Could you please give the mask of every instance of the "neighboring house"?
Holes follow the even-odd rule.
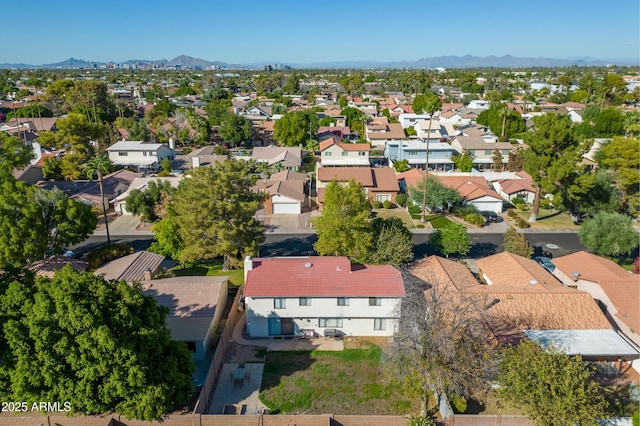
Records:
[[[590,149],[587,153],[583,154],[581,162],[578,164],[581,165],[586,166],[588,170],[592,171],[598,168],[598,163],[596,159],[596,155],[603,145],[609,143],[612,139],[600,138],[594,139]]]
[[[483,177],[475,176],[453,176],[437,175],[436,177],[446,186],[456,189],[466,204],[474,205],[478,211],[486,211],[498,214],[502,212],[504,199],[494,191]]]
[[[97,181],[93,180],[87,181],[41,181],[37,183],[38,187],[50,190],[56,187],[71,198],[93,206],[101,208],[100,187]],[[109,201],[115,198],[127,190],[133,181],[141,175],[125,169],[121,169],[103,177],[103,185],[104,205],[108,210],[109,206]]]
[[[379,149],[383,149],[388,141],[398,141],[406,139],[404,131],[400,123],[388,123],[387,117],[380,117],[382,118],[377,118],[366,124],[365,131],[366,140],[371,143],[373,148]]]
[[[483,137],[474,135],[472,136],[456,136],[450,144],[457,152],[461,153],[467,151],[473,159],[473,167],[478,170],[482,171],[487,170],[492,170],[494,151],[497,150],[501,153],[503,167],[506,167],[509,159],[509,153],[519,145],[513,145],[508,142],[497,142],[496,138],[492,135]]]
[[[411,167],[422,169],[427,169],[427,146],[428,148],[428,168],[431,170],[441,170],[443,171],[454,170],[455,166],[451,158],[456,152],[452,146],[445,142],[437,142],[431,141],[427,142],[412,140],[406,140],[402,141],[391,141],[387,142],[384,153],[385,157],[392,163],[397,161],[406,159]]]
[[[154,171],[160,168],[162,160],[166,158],[172,160],[175,154],[173,150],[166,145],[157,143],[149,143],[137,141],[119,141],[107,148],[107,150],[111,163],[118,166],[131,167],[138,171],[145,170],[150,170]]]
[[[516,343],[525,337],[538,343],[543,346],[551,344],[569,354],[581,354],[585,360],[601,361],[636,360],[640,355],[631,345],[616,332],[594,300],[586,293],[564,286],[553,276],[533,260],[503,251],[503,253],[476,260],[479,275],[486,284],[466,290],[466,294],[478,297],[478,307],[484,319],[498,340],[503,344]]]
[[[261,106],[255,105],[244,110],[244,115],[248,119],[254,121],[267,120],[273,118],[272,107],[270,106]]]
[[[214,146],[209,145],[192,151],[188,154],[184,155],[177,155],[173,158],[172,167],[175,170],[185,171],[202,166],[214,167],[217,162],[221,163],[228,159],[228,155],[218,155],[214,153]]]
[[[36,133],[44,131],[57,131],[56,122],[62,118],[66,118],[66,114],[65,116],[55,117],[27,118],[13,118],[7,121],[5,125],[13,127],[21,126],[25,126],[30,130]]]
[[[305,190],[308,180],[308,176],[302,173],[286,170],[274,174],[267,180],[261,180],[256,183],[254,190],[268,194],[264,203],[265,207],[265,213],[270,214],[300,214],[304,203],[308,194],[305,194]]]
[[[141,281],[143,293],[153,297],[159,305],[168,308],[169,312],[166,318],[166,324],[173,340],[185,342],[192,355],[193,361],[201,361],[205,360],[211,348],[213,337],[220,321],[227,302],[228,282],[229,277],[199,276],[180,277]]]
[[[585,251],[581,251],[551,260],[556,267],[552,273],[564,284],[588,293],[599,303],[613,324],[640,348],[640,278],[609,260]],[[640,365],[637,369],[640,371]]]
[[[102,276],[107,280],[123,280],[129,283],[145,280],[149,280],[160,271],[161,266],[168,266],[168,262],[165,262],[165,257],[161,255],[146,251],[140,251],[135,253],[116,259],[107,263],[94,271],[94,275]]]
[[[115,212],[122,215],[131,215],[132,213],[126,209],[126,199],[134,189],[143,192],[147,190],[150,182],[156,182],[157,185],[162,181],[169,182],[172,187],[176,188],[182,179],[182,177],[138,177],[132,181],[127,190],[110,201],[114,206]]]
[[[349,126],[339,126],[320,126],[316,133],[316,140],[320,141],[330,136],[333,136],[341,140],[348,138],[351,134],[351,130]]]
[[[370,148],[369,144],[362,144],[335,142],[335,139],[331,138],[321,142],[319,148],[321,153],[320,166],[324,167],[331,166],[370,166],[369,157]]]
[[[377,168],[353,167],[322,167],[317,169],[317,185],[318,203],[321,208],[324,200],[324,192],[327,185],[334,179],[345,185],[352,179],[363,186],[365,192],[365,196],[371,201],[390,201],[394,203],[397,195],[400,191],[398,180],[393,169],[386,167]]]
[[[20,180],[32,185],[36,184],[39,181],[43,180],[43,171],[42,167],[35,165],[30,164],[20,169],[13,169],[12,172],[13,177],[17,180]]]
[[[52,278],[55,272],[63,268],[67,265],[69,265],[78,272],[82,272],[87,271],[88,263],[82,260],[71,258],[61,255],[56,255],[34,262],[27,267],[37,275],[35,276],[43,276]]]
[[[488,100],[484,100],[480,99],[481,100],[473,100],[468,103],[467,108],[472,109],[477,109],[482,110],[489,109],[490,105],[490,103]]]
[[[276,164],[280,164],[283,169],[297,171],[302,165],[302,149],[298,147],[281,147],[273,145],[271,145],[264,147],[254,147],[250,158],[257,162],[267,163],[270,167]]]
[[[516,173],[517,178],[511,179],[498,179],[492,183],[494,188],[498,194],[506,200],[510,202],[515,198],[523,198],[527,204],[532,204],[535,199],[536,190],[533,185],[533,181],[530,175],[523,171]]]
[[[409,128],[410,127],[414,127],[417,122],[431,119],[431,116],[428,114],[421,114],[403,113],[398,116],[398,119],[403,129]]]
[[[252,259],[248,257],[245,261],[245,296],[247,329],[250,337],[287,336],[297,336],[304,330],[312,331],[322,336],[327,330],[338,331],[347,336],[391,336],[397,331],[401,298],[405,295],[402,277],[398,270],[388,265],[352,265],[347,257],[330,256],[292,257]]]

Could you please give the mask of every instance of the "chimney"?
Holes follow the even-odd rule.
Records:
[[[152,272],[150,268],[146,268],[144,272],[143,278],[146,282],[147,281],[152,279]]]
[[[200,167],[200,158],[196,156],[192,157],[192,168],[195,168],[193,169]]]
[[[174,138],[169,138],[169,147],[171,150],[175,150],[175,143],[173,139]]]
[[[246,283],[248,272],[252,270],[253,268],[253,260],[251,256],[246,256],[244,262],[244,275],[245,285]]]

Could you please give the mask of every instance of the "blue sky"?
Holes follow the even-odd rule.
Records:
[[[117,62],[132,59],[171,59],[181,54],[228,63],[306,63],[326,61],[365,60],[394,61],[446,55],[500,56],[504,55],[561,58],[588,57],[602,59],[640,57],[640,6],[638,0],[595,1],[591,0],[538,0],[529,2],[498,0],[473,1],[469,0],[448,1],[408,0],[402,2],[371,0],[326,0],[318,3],[305,0],[227,0],[155,1],[33,0],[20,4],[19,10],[2,15],[3,44],[0,50],[0,63],[21,63],[37,64],[57,62],[70,58]]]

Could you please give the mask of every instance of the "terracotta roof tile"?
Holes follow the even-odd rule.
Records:
[[[373,174],[371,168],[363,167],[322,167],[317,169],[317,180],[324,182],[329,182],[335,178],[340,182],[347,182],[353,179],[365,187],[370,187],[374,186]]]
[[[572,254],[552,259],[553,264],[568,277],[572,277],[574,272],[580,275],[574,279],[581,279],[597,283],[604,281],[612,281],[629,278],[631,274],[618,265],[609,260],[584,251],[580,251]]]
[[[381,167],[372,169],[374,177],[374,186],[373,190],[378,191],[394,191],[396,192],[400,190],[397,176],[394,170],[388,167]]]
[[[635,332],[640,334],[640,276],[631,274],[631,276],[624,280],[614,281],[604,281],[600,282],[600,286],[603,290],[617,311],[616,315],[620,320],[626,324]]]
[[[400,272],[392,266],[386,265],[351,265],[347,257],[325,256],[312,256],[308,257],[262,258],[253,260],[253,269],[248,271],[244,293],[244,297],[404,297],[404,286]]]
[[[491,188],[488,183],[483,177],[471,176],[449,176],[437,175],[436,177],[445,185],[450,187],[456,189],[464,200],[469,201],[486,196],[488,196],[502,200],[502,197]]]
[[[507,252],[501,253],[476,260],[476,263],[481,272],[492,282],[492,285],[482,286],[478,287],[475,291],[488,293],[510,291],[517,292],[532,293],[547,292],[564,288],[564,286],[552,275],[536,262],[530,259]]]

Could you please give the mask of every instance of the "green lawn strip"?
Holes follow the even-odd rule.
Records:
[[[244,272],[242,268],[225,271],[222,270],[223,262],[221,261],[215,260],[213,261],[187,263],[186,268],[182,268],[179,266],[174,267],[171,271],[177,276],[230,276],[230,285],[239,286],[244,283]]]
[[[398,388],[387,381],[380,365],[381,350],[375,346],[367,349],[349,349],[342,351],[325,351],[269,352],[266,356],[260,398],[273,412],[284,414],[297,412],[342,414],[403,415],[417,409],[403,397]]]
[[[530,222],[531,228],[548,229],[579,229],[580,227],[574,224],[568,214],[540,208],[535,224]],[[513,209],[517,215],[521,217],[525,220],[528,220],[531,214],[531,209],[521,211],[517,209]]]
[[[436,229],[441,229],[450,227],[454,225],[454,222],[447,218],[446,216],[442,215],[430,215],[424,219],[430,222],[431,222],[433,228]]]

